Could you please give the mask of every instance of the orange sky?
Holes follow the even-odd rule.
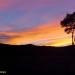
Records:
[[[19,45],[24,44],[32,44],[37,45],[54,46],[61,46],[70,45],[71,43],[71,34],[66,34],[64,31],[64,27],[63,29],[60,25],[60,22],[65,18],[66,14],[73,13],[75,10],[75,0],[0,0],[0,43]]]
[[[5,35],[9,37],[10,37],[5,43],[5,41],[2,43],[13,44],[19,45],[22,44],[31,44],[38,45],[53,46],[61,46],[70,45],[71,43],[71,34],[67,34],[65,33],[63,28],[60,27],[59,23],[53,22],[54,23],[49,23],[41,25],[40,25],[37,27],[28,31],[16,32],[0,32],[0,35]]]

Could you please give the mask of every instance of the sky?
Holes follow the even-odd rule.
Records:
[[[70,45],[71,43],[71,34],[67,34],[64,32],[64,28],[61,27],[60,23],[64,18],[67,13],[71,13],[75,11],[75,0],[0,0],[0,43],[15,45],[30,44],[38,45],[42,46],[40,45],[49,46],[63,46]]]

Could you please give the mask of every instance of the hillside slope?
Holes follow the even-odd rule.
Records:
[[[14,45],[8,45],[0,44],[0,69],[3,70],[7,70],[7,73],[10,75],[28,75],[26,74],[31,75],[31,74],[36,75],[44,75],[42,74],[48,75],[46,74],[53,75],[71,75],[75,74],[75,46],[59,47],[54,47],[42,46],[26,45],[22,45],[18,46]]]

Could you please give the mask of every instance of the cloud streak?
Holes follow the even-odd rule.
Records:
[[[30,44],[28,43],[39,45],[47,45],[52,46],[67,45],[71,44],[71,35],[66,35],[68,34],[64,33],[64,29],[60,27],[60,26],[58,22],[59,21],[61,21],[62,17],[64,17],[63,15],[69,12],[73,12],[75,9],[75,0],[0,0],[0,42],[2,43],[15,44],[19,45],[20,44]]]
[[[0,35],[5,35],[9,37],[7,40],[9,40],[3,43],[14,44],[14,45],[17,44],[15,45],[26,44],[31,44],[40,45],[44,45],[49,46],[47,45],[52,46],[56,46],[65,44],[68,45],[66,44],[71,44],[71,39],[70,41],[71,38],[69,34],[68,36],[65,32],[64,34],[63,28],[61,29],[59,25],[56,25],[56,23],[54,23],[51,25],[50,26],[51,23],[46,23],[48,24],[39,25],[38,27],[31,29],[33,30],[18,32],[0,32]]]

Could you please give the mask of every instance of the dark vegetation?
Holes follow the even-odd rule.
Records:
[[[60,25],[65,28],[65,31],[67,34],[72,33],[72,45],[74,45],[75,39],[74,35],[75,27],[75,12],[71,13],[73,14],[67,14],[64,19],[60,22]]]
[[[56,47],[36,46],[29,44],[31,45],[20,45],[22,46],[8,45],[0,44],[0,70],[6,70],[8,75],[44,75],[42,74],[49,75],[73,75],[73,74],[75,75],[75,46],[60,47]]]

